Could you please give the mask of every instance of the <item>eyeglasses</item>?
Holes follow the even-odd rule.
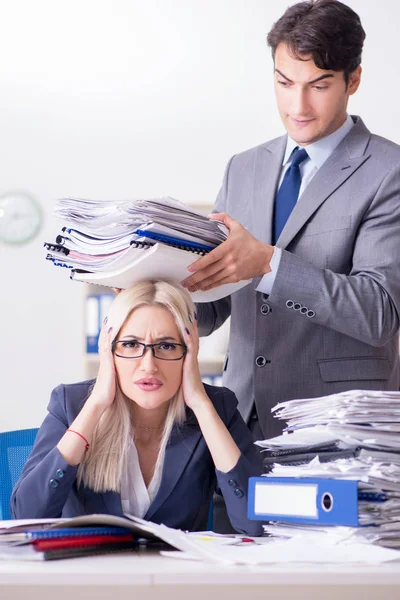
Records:
[[[142,357],[145,353],[146,349],[150,348],[154,357],[163,360],[179,360],[183,358],[187,351],[186,345],[173,342],[162,342],[154,344],[144,344],[134,340],[117,340],[112,343],[112,350],[115,355],[122,358],[133,359]]]

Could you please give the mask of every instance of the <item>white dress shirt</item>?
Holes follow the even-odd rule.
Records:
[[[139,463],[139,459],[136,447],[133,441],[131,441],[124,461],[121,485],[121,503],[123,513],[143,518],[157,493],[161,482],[161,478],[163,467],[163,458],[160,462],[158,468],[154,473],[148,488],[146,486]]]
[[[297,201],[301,201],[301,196],[310,181],[339,144],[350,131],[354,124],[350,115],[348,115],[346,120],[340,128],[331,134],[304,147],[309,157],[300,164],[301,184]],[[263,276],[255,290],[266,294],[270,294],[273,286],[281,258],[282,250],[275,246],[272,258],[270,263],[271,271]],[[278,189],[282,182],[284,176],[291,163],[291,157],[292,151],[299,145],[288,135],[287,142]]]

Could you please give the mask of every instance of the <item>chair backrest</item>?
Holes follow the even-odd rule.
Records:
[[[38,429],[34,428],[28,429],[18,430],[0,433],[0,520],[11,519],[10,506],[10,499],[13,487],[19,478],[23,467],[32,449]]]

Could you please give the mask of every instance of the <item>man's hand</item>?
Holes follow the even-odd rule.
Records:
[[[239,281],[262,276],[271,270],[269,264],[273,254],[273,247],[257,240],[238,222],[225,213],[210,214],[209,216],[224,223],[230,231],[228,238],[212,251],[189,266],[189,270],[195,273],[183,281],[182,285],[192,292],[199,290],[208,290],[227,283],[235,283]]]

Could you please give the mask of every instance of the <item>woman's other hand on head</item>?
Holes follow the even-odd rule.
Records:
[[[113,332],[112,327],[108,327],[107,318],[103,322],[99,338],[98,348],[99,354],[99,368],[95,385],[89,400],[97,405],[101,405],[105,408],[109,407],[115,399],[116,389],[116,375],[112,350]]]
[[[185,333],[185,343],[187,347],[187,352],[184,359],[182,378],[182,388],[185,401],[188,406],[194,410],[199,406],[210,401],[204,389],[203,383],[201,379],[200,369],[198,360],[199,342],[199,337],[197,323],[190,315],[189,319],[191,322]]]

